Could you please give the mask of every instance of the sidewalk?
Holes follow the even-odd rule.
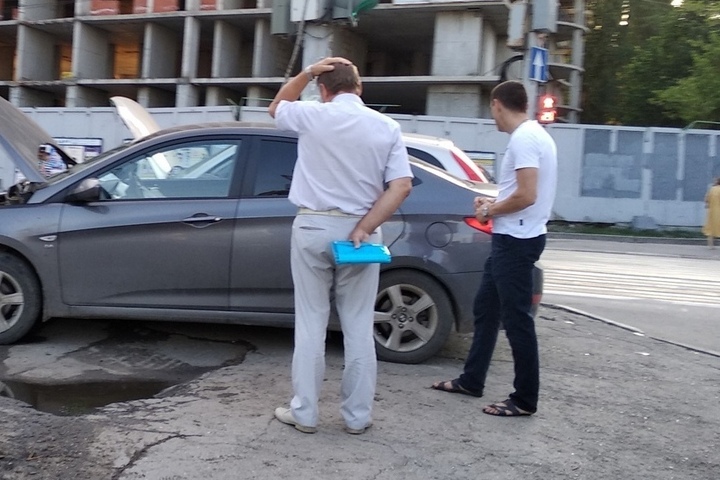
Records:
[[[0,478],[16,480],[35,479],[119,480],[358,479],[517,480],[540,479],[717,480],[720,476],[720,390],[717,383],[720,359],[657,341],[592,319],[542,306],[536,323],[541,347],[541,400],[538,413],[530,418],[499,418],[481,414],[482,405],[505,398],[511,389],[512,365],[508,344],[501,338],[490,370],[484,399],[440,392],[427,388],[435,381],[453,378],[459,373],[471,335],[455,335],[441,355],[422,365],[380,363],[373,428],[360,437],[345,434],[340,416],[338,394],[342,363],[341,347],[336,341],[328,344],[326,383],[321,400],[321,419],[318,434],[306,435],[273,419],[273,408],[286,404],[290,397],[291,330],[278,330],[272,335],[253,335],[250,329],[247,340],[257,347],[242,364],[221,369],[169,390],[157,398],[110,405],[95,415],[73,418],[40,414],[0,398],[3,427],[0,431]]]
[[[671,257],[694,258],[720,260],[720,245],[716,245],[715,249],[708,248],[705,239],[662,238],[648,237],[630,237],[607,235],[594,235],[563,233],[554,233],[548,233],[547,248],[558,250],[591,251],[619,253],[627,253]],[[716,240],[716,244],[720,244],[720,240]]]

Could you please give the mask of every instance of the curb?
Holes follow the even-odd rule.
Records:
[[[547,238],[552,239],[568,239],[587,240],[608,241],[622,243],[644,243],[667,244],[690,245],[706,245],[707,240],[703,238],[683,238],[661,237],[641,237],[614,235],[592,234],[557,232],[547,232]]]
[[[647,337],[657,341],[676,346],[692,351],[720,358],[720,352],[700,348],[677,342],[648,335],[641,330],[637,328],[596,315],[564,305],[556,304],[541,303],[542,306],[551,309],[560,310],[579,315],[590,319],[595,320],[633,332],[635,334]]]

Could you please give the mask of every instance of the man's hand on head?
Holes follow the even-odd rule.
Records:
[[[348,65],[352,65],[352,62],[342,57],[327,57],[310,66],[307,69],[313,77],[317,77],[323,73],[331,71],[335,68],[333,64],[337,64],[338,63]]]

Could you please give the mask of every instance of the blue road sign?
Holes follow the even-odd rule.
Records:
[[[549,77],[548,70],[548,50],[540,47],[531,47],[530,54],[530,60],[529,64],[530,72],[529,78],[534,81],[543,83],[547,82]]]

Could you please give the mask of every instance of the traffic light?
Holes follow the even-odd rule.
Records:
[[[540,97],[539,102],[537,116],[538,122],[542,124],[548,124],[556,122],[557,112],[557,100],[553,95],[545,94]]]

